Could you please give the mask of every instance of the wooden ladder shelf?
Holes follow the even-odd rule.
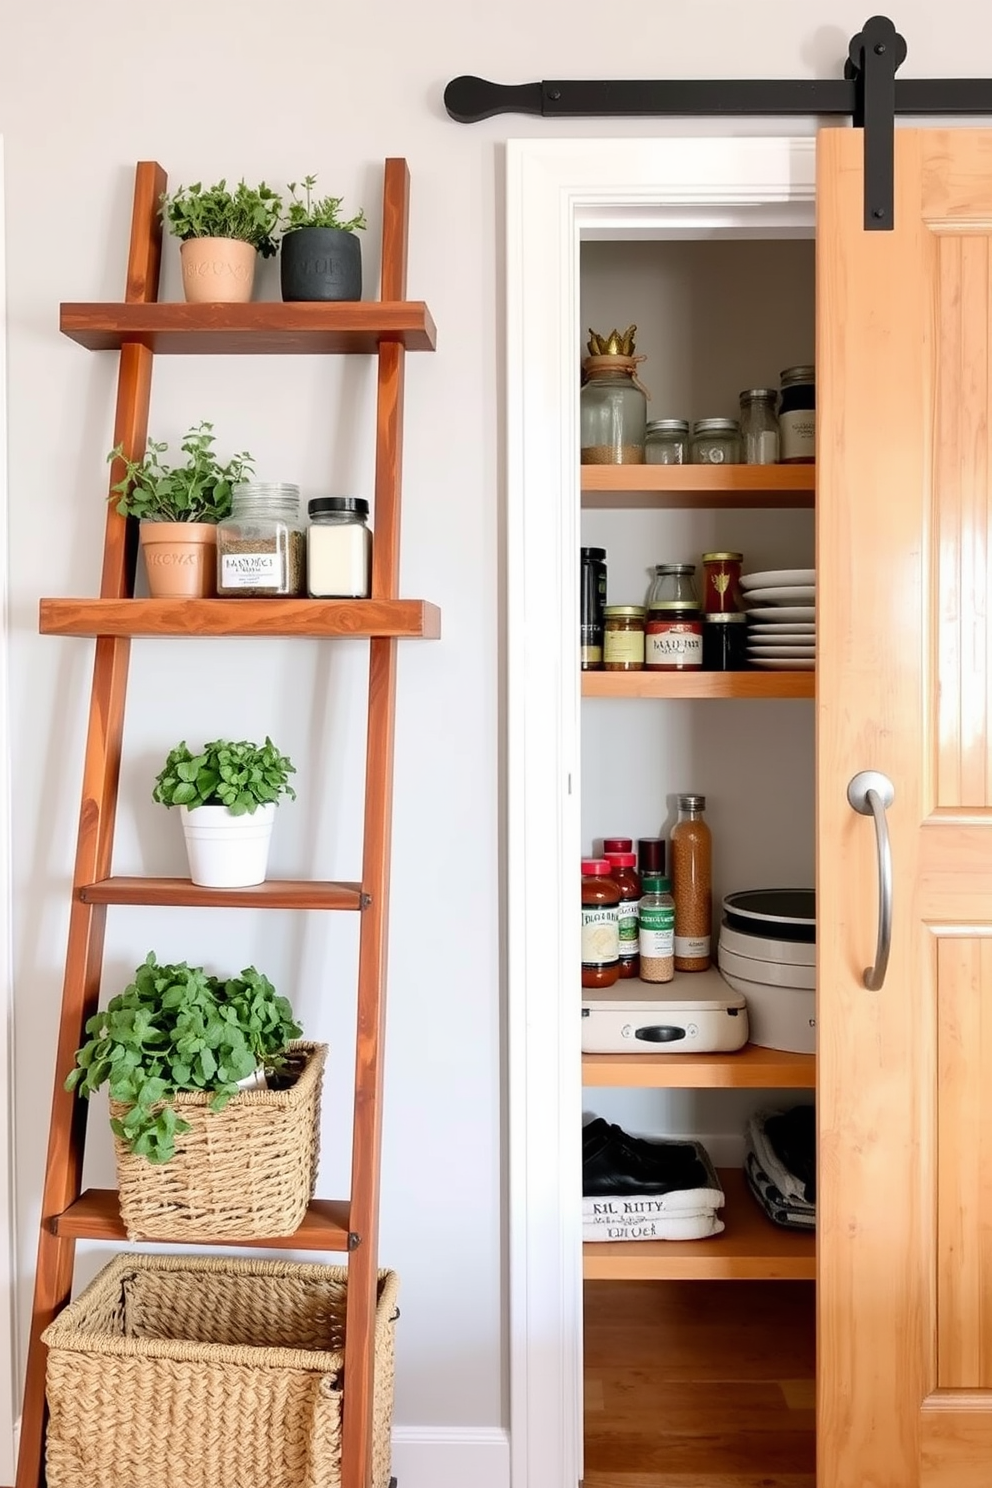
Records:
[[[385,161],[380,301],[342,304],[171,304],[157,301],[162,241],[158,207],[167,176],[155,162],[137,165],[125,303],[62,306],[62,332],[93,350],[120,349],[115,438],[135,458],[145,451],[154,353],[310,354],[323,352],[377,355],[378,366],[372,598],[365,600],[135,600],[136,524],[108,504],[100,598],[41,600],[41,631],[50,634],[96,636],[95,654],[16,1486],[44,1486],[46,1350],[39,1336],[70,1299],[77,1239],[125,1240],[115,1191],[81,1190],[87,1107],[62,1084],[84,1039],[84,1025],[99,1005],[107,907],[121,905],[326,909],[360,913],[351,1187],[347,1199],[314,1199],[300,1231],[288,1238],[251,1242],[266,1247],[348,1254],[342,1488],[368,1488],[371,1476],[373,1335],[377,1286],[379,1185],[397,640],[439,635],[439,614],[434,605],[398,599],[404,368],[406,350],[433,350],[435,329],[425,304],[405,301],[409,183],[405,160]],[[113,877],[112,859],[131,637],[240,636],[368,637],[369,671],[362,882],[270,881],[249,890],[200,890],[187,879]]]

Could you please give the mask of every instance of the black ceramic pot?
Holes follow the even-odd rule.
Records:
[[[356,301],[361,299],[362,291],[361,243],[357,234],[341,229],[309,226],[286,233],[281,242],[281,288],[283,301]]]

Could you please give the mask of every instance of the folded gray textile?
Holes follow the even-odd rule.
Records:
[[[748,1148],[754,1152],[762,1169],[786,1201],[796,1201],[802,1205],[808,1205],[806,1185],[802,1177],[790,1171],[780,1159],[766,1131],[766,1124],[769,1119],[781,1116],[782,1112],[771,1109],[761,1109],[753,1114],[747,1123],[746,1136]]]
[[[768,1218],[781,1227],[808,1230],[815,1229],[815,1206],[805,1201],[785,1196],[764,1170],[755,1152],[749,1149],[746,1157],[744,1171],[747,1184],[751,1192]]]

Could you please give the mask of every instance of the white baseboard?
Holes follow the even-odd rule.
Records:
[[[399,1488],[509,1488],[509,1440],[507,1432],[498,1428],[396,1427],[392,1435],[393,1452],[392,1471]]]

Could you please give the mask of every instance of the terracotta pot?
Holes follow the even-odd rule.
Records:
[[[241,240],[203,237],[182,241],[180,252],[185,300],[192,303],[219,302],[230,303],[251,301],[257,252],[254,246]]]
[[[200,522],[162,522],[142,521],[139,527],[139,538],[144,556],[150,594],[154,598],[187,598],[214,597],[216,593],[216,524]]]

